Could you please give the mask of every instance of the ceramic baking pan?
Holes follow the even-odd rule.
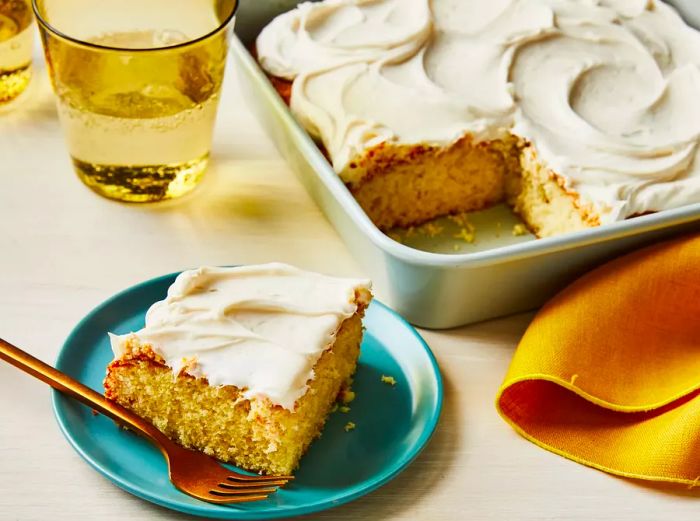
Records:
[[[412,323],[426,328],[447,328],[535,308],[578,275],[606,260],[637,247],[692,230],[700,230],[700,203],[631,219],[583,231],[542,239],[512,233],[518,220],[504,205],[470,215],[469,220],[477,228],[474,243],[465,241],[461,223],[446,218],[437,220],[428,227],[401,231],[389,237],[374,226],[335,173],[314,142],[294,118],[248,50],[259,32],[275,15],[292,8],[298,2],[286,0],[248,0],[243,2],[237,18],[232,52],[236,66],[232,71],[238,78],[248,102],[283,156],[372,279],[378,294]],[[674,2],[690,23],[700,23],[700,1],[689,0]]]

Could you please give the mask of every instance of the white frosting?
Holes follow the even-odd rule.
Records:
[[[232,385],[244,390],[245,398],[261,397],[290,410],[294,409],[295,401],[306,393],[308,381],[314,377],[313,367],[325,350],[331,346],[342,322],[357,311],[356,291],[370,290],[370,281],[331,277],[298,269],[288,265],[275,263],[263,265],[228,268],[203,267],[181,273],[169,289],[166,298],[152,305],[146,314],[145,327],[139,331],[124,335],[109,334],[116,359],[125,355],[127,341],[134,335],[141,344],[148,344],[177,375],[182,370],[198,378],[206,378],[211,386]]]
[[[662,210],[700,201],[700,33],[686,25],[672,8],[657,0],[329,0],[304,4],[272,21],[256,41],[260,64],[271,74],[294,80],[290,108],[311,133],[322,140],[332,159],[334,168],[349,182],[356,181],[347,165],[356,155],[381,142],[448,145],[469,132],[479,139],[492,139],[510,132],[532,143],[541,161],[566,179],[567,184],[598,210],[606,222],[640,213]]]

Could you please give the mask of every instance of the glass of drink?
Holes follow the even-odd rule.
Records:
[[[30,0],[0,0],[0,106],[5,104],[15,99],[25,90],[31,79],[31,65],[34,35],[31,26],[33,18]]]
[[[82,181],[97,193],[112,199],[133,202],[150,202],[178,197],[195,188],[206,169],[233,19],[237,0],[33,0],[52,83],[57,97],[58,112],[75,170]]]

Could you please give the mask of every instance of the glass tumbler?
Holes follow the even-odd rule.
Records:
[[[25,90],[31,79],[31,65],[34,33],[31,26],[33,18],[30,0],[0,0],[0,107],[17,98]]]
[[[195,188],[206,169],[232,25],[237,4],[237,0],[33,0],[51,80],[57,99],[58,113],[76,173],[87,186],[104,197],[129,202],[149,202],[179,197]]]

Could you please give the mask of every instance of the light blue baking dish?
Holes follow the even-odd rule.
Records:
[[[511,231],[515,218],[506,208],[498,208],[472,216],[480,239],[473,244],[456,242],[451,224],[445,220],[440,223],[443,233],[407,237],[403,243],[397,242],[377,229],[351,195],[304,129],[299,125],[247,49],[260,31],[275,15],[291,8],[299,2],[292,0],[243,0],[237,19],[232,51],[235,62],[234,74],[238,77],[247,100],[281,153],[374,282],[377,294],[412,323],[422,327],[439,329],[452,327],[535,308],[577,276],[604,261],[634,248],[690,231],[700,231],[700,203],[569,234],[537,240],[530,236],[514,236]],[[700,4],[695,0],[676,0],[676,4],[690,23],[700,22]]]

